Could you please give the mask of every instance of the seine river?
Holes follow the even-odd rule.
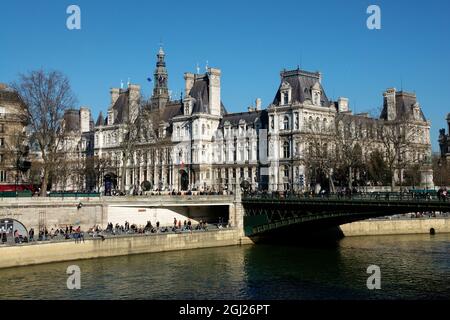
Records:
[[[242,246],[147,254],[121,257],[79,261],[0,270],[0,299],[7,299],[292,299],[448,299],[450,295],[450,234],[439,234],[434,236],[427,235],[362,237],[345,238],[332,244],[310,247],[301,246],[269,245]],[[66,286],[67,277],[66,268],[74,264],[81,268],[81,290],[68,290]],[[381,270],[381,290],[368,290],[366,285],[368,265],[378,265]]]

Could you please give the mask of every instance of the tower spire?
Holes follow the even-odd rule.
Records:
[[[163,108],[170,98],[169,96],[168,83],[168,73],[166,67],[165,57],[165,53],[162,46],[161,41],[159,50],[157,54],[157,58],[156,67],[154,73],[154,84],[153,95],[152,99],[154,103],[153,106],[160,109]]]

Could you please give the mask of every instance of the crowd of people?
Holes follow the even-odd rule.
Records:
[[[158,220],[154,226],[151,221],[147,221],[146,225],[141,225],[131,224],[127,221],[121,225],[118,223],[114,224],[110,222],[104,231],[105,233],[114,235],[127,234],[141,234],[156,233],[177,232],[181,232],[204,231],[209,230],[210,227],[206,221],[200,220],[195,226],[190,219],[185,220],[183,221],[179,219],[174,218],[172,225],[161,226],[160,222]],[[91,228],[92,232],[98,235],[102,234],[103,230],[99,226],[95,226],[97,227]],[[213,227],[220,229],[225,227],[222,222]]]
[[[18,244],[23,243],[28,243],[37,241],[60,240],[66,240],[73,239],[77,243],[84,242],[84,233],[81,229],[81,225],[75,228],[71,225],[70,226],[66,225],[65,228],[56,226],[49,231],[48,228],[42,228],[36,236],[34,228],[30,228],[27,234],[21,234],[18,229],[14,230],[13,235],[14,243]],[[1,231],[0,235],[1,243],[5,244],[8,240],[8,232]]]

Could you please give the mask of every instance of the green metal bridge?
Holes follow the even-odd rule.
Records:
[[[450,212],[450,200],[438,198],[429,194],[424,195],[391,193],[374,193],[350,196],[319,196],[311,197],[299,195],[284,195],[278,194],[245,194],[242,198],[242,203],[245,210],[244,221],[244,228],[246,236],[254,236],[263,235],[289,227],[306,224],[316,225],[335,226],[360,220],[408,213],[439,212]]]

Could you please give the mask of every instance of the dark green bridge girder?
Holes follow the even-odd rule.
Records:
[[[290,197],[286,198],[270,197],[243,197],[242,202],[245,211],[244,220],[244,228],[246,236],[252,236],[270,232],[282,228],[299,224],[310,223],[319,223],[336,226],[347,223],[371,218],[380,217],[413,212],[450,212],[450,202],[424,199],[404,199],[396,198],[389,200],[382,200],[370,198],[359,198],[355,199],[341,198],[320,198]]]

